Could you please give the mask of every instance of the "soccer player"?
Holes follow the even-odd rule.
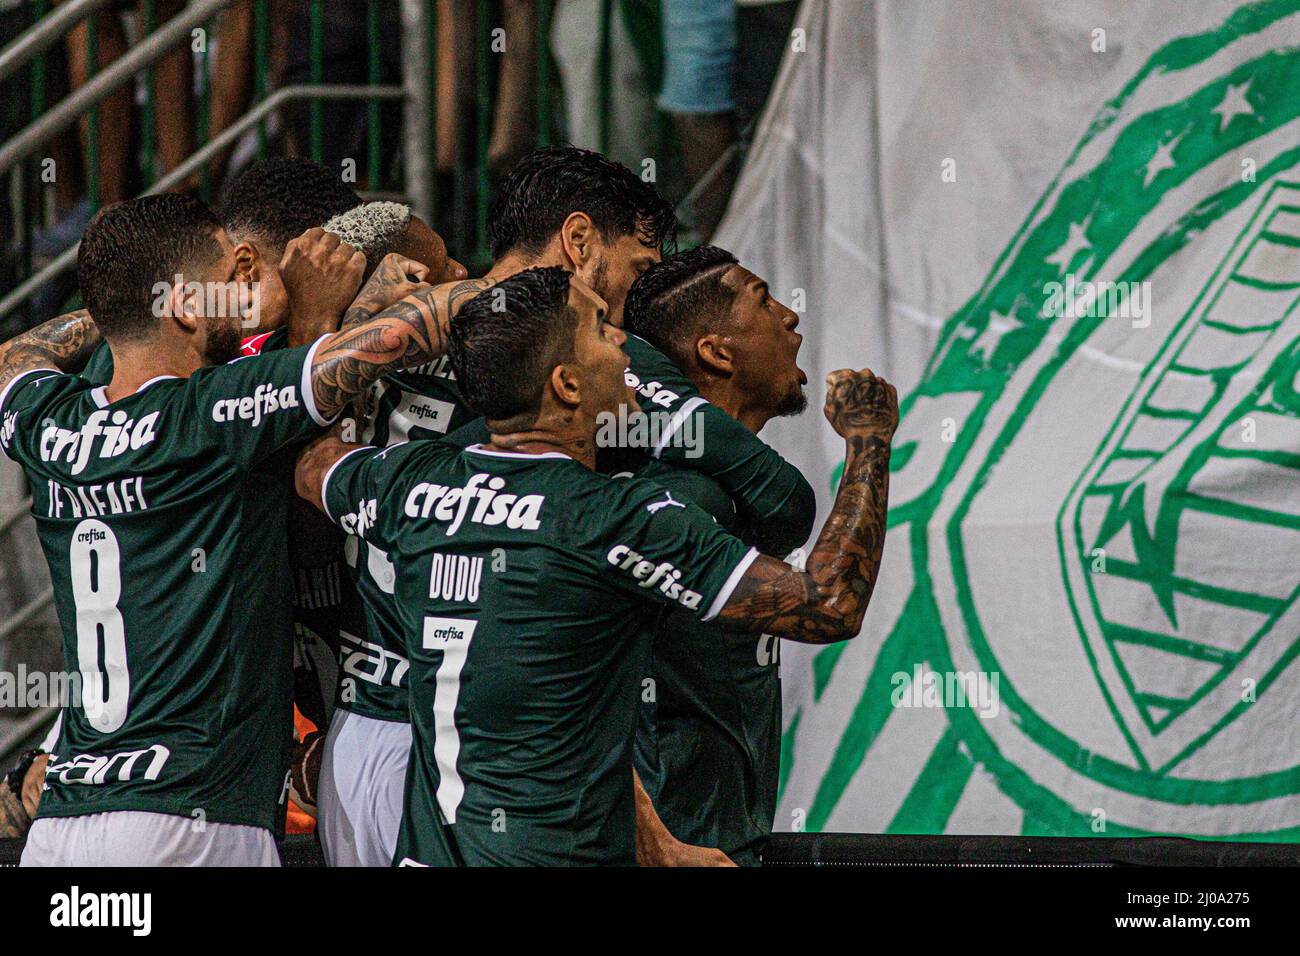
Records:
[[[670,205],[632,171],[594,152],[567,146],[538,149],[514,167],[501,186],[488,226],[494,265],[484,278],[443,284],[411,297],[402,305],[414,315],[434,315],[444,324],[472,296],[527,268],[558,265],[577,275],[606,301],[611,325],[621,326],[623,300],[634,279],[661,258],[661,247],[672,244],[676,221]],[[388,865],[396,843],[410,742],[406,661],[393,594],[394,570],[383,549],[362,541],[354,554],[358,590],[364,598],[367,634],[342,638],[339,691],[321,768],[319,828],[327,862],[333,865]],[[773,540],[760,541],[766,551],[783,554],[807,540],[816,509],[812,489],[798,471],[736,421],[703,400],[688,379],[649,344],[636,339],[626,345],[632,361],[626,375],[641,399],[673,420],[660,446],[642,451],[715,476],[759,527],[783,529]],[[479,418],[462,396],[447,358],[385,377],[368,395],[363,440],[378,446],[454,433]],[[643,845],[654,854],[644,862],[703,861],[662,831],[647,801],[645,826],[659,837]],[[689,429],[700,438],[693,450],[670,441],[672,431]]]
[[[637,773],[668,832],[690,844],[719,848],[738,865],[757,865],[771,832],[775,810],[780,755],[781,709],[778,638],[702,622],[687,610],[669,608],[656,619],[647,674],[655,693],[642,695],[636,742]],[[796,361],[802,338],[796,331],[798,316],[771,296],[766,283],[739,264],[731,253],[706,245],[671,257],[653,266],[633,284],[624,310],[627,332],[652,344],[682,369],[708,401],[756,433],[773,417],[798,414],[806,407],[805,378]],[[717,481],[702,473],[653,461],[638,473],[663,485],[678,500],[698,504],[726,530],[753,544],[759,537]]]
[[[645,618],[657,602],[735,627],[820,644],[856,635],[877,575],[884,541],[890,440],[898,418],[894,388],[868,371],[832,373],[826,415],[847,443],[846,468],[834,508],[803,572],[759,553],[651,480],[617,480],[595,473],[597,421],[626,401],[624,333],[608,321],[607,304],[581,280],[554,266],[520,272],[464,306],[451,327],[450,356],[465,399],[486,418],[491,441],[463,449],[449,442],[414,441],[384,449],[350,447],[333,434],[311,444],[298,460],[298,490],[344,528],[393,555],[396,597],[408,653],[414,742],[397,864],[632,864],[636,859],[631,750]]]
[[[269,158],[252,164],[229,186],[219,215],[234,247],[235,281],[256,292],[241,318],[242,355],[252,355],[309,343],[322,334],[336,330],[349,303],[357,308],[353,316],[370,317],[386,303],[350,302],[348,290],[321,284],[299,286],[292,300],[278,270],[286,248],[293,239],[362,204],[362,198],[329,167],[305,158]],[[348,632],[362,630],[361,611],[350,577],[343,564],[337,532],[312,509],[293,496],[289,515],[290,569],[293,591],[293,608],[296,639],[295,687],[297,704],[313,723],[324,729],[330,713],[315,663],[323,646],[331,658],[338,653],[340,629]],[[406,210],[401,225],[390,238],[389,249],[426,266],[432,283],[465,278],[466,268],[448,256],[444,241],[423,221]],[[113,358],[107,341],[100,339],[81,368],[69,366],[95,385],[106,385],[113,379]],[[315,776],[296,764],[294,802],[310,810]],[[311,823],[291,809],[298,831]],[[301,750],[305,754],[319,742],[306,739]],[[88,315],[82,310],[62,318],[66,321]],[[334,694],[334,674],[330,668],[328,694]],[[382,256],[367,262],[368,272],[377,267]],[[298,321],[289,322],[291,312],[298,312]]]
[[[330,168],[307,158],[275,157],[253,163],[231,183],[219,212],[225,231],[235,246],[236,280],[256,290],[255,308],[248,309],[242,326],[245,355],[311,343],[320,334],[338,329],[344,308],[325,308],[326,303],[308,297],[315,293],[336,298],[333,289],[300,289],[297,302],[291,301],[278,270],[288,242],[363,203],[363,199]],[[465,267],[448,256],[445,243],[426,223],[408,213],[402,232],[389,250],[427,266],[432,283],[448,282],[466,277]],[[107,342],[101,341],[80,373],[95,384],[108,384],[113,374],[112,354]],[[289,315],[294,307],[303,315],[291,328]],[[368,263],[371,272],[378,262]]]
[[[287,478],[297,446],[325,428],[352,399],[387,371],[442,354],[446,329],[386,315],[307,345],[226,364],[240,349],[240,316],[204,313],[204,289],[229,283],[236,274],[235,245],[206,205],[180,195],[157,195],[108,206],[89,225],[78,256],[78,283],[92,318],[49,322],[0,346],[0,449],[23,467],[31,485],[38,533],[50,569],[68,669],[80,675],[80,697],[62,712],[62,729],[46,769],[44,794],[22,858],[29,865],[276,864],[275,834],[282,825],[291,736],[289,583],[284,574]],[[318,230],[291,243],[281,269],[288,287],[316,284],[357,288],[365,257]],[[114,353],[114,376],[107,386],[96,386],[74,373],[101,331]],[[416,289],[425,268],[399,262],[393,298]],[[160,301],[155,282],[169,286]]]

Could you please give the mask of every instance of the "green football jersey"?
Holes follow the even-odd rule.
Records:
[[[367,444],[382,447],[414,439],[438,439],[478,416],[466,406],[457,386],[448,355],[434,361],[387,375],[372,386],[365,399],[363,418],[365,422],[364,440]]]
[[[653,459],[707,476],[717,481],[737,504],[763,553],[782,556],[807,542],[815,519],[816,503],[814,492],[802,473],[737,420],[702,397],[688,377],[667,356],[639,336],[629,335],[624,348],[630,360],[626,383],[636,390],[642,411],[669,413],[669,426],[650,431],[658,439],[648,451]]]
[[[765,552],[782,556],[807,540],[815,514],[815,496],[800,472],[728,414],[707,402],[688,378],[666,356],[644,340],[630,335],[624,347],[631,363],[626,375],[644,411],[662,411],[678,423],[676,434],[699,436],[700,456],[665,432],[662,446],[642,449],[602,449],[601,466],[612,471],[641,468],[649,457],[712,476],[745,505],[744,513],[761,531],[754,533],[754,542]],[[382,548],[350,538],[345,549],[354,574],[355,585],[364,602],[365,634],[347,626],[340,628],[340,674],[335,705],[376,719],[409,720],[405,678],[408,667],[393,592],[394,570]],[[387,376],[368,393],[363,412],[363,441],[381,448],[411,439],[438,438],[460,431],[463,445],[489,440],[481,421],[462,399],[447,357],[437,361]],[[461,430],[476,421],[481,427]]]
[[[410,720],[406,676],[408,665],[394,593],[395,572],[386,552],[375,544],[350,535],[345,545],[345,554],[362,607],[360,614],[347,613],[344,625],[339,629],[339,670],[335,706],[375,719],[398,721]],[[433,362],[385,376],[367,393],[362,412],[364,442],[382,448],[414,439],[437,439],[477,418],[461,398],[447,356]],[[360,628],[347,625],[360,618],[365,624]]]
[[[102,339],[93,350],[85,366],[79,374],[93,385],[107,385],[111,383],[114,371],[114,365],[111,351],[107,341]]]
[[[338,653],[340,633],[363,633],[361,602],[343,560],[340,536],[315,508],[293,494],[288,504],[289,569],[292,583],[294,630],[298,647],[296,655],[295,702],[301,712],[320,728],[327,724],[326,694],[333,694],[333,687],[323,688],[314,668],[312,647],[317,641],[327,646],[325,652],[332,656]],[[95,385],[110,384],[115,366],[107,341],[100,341],[80,375]],[[241,350],[244,357],[288,348],[288,328],[284,327],[244,339]]]
[[[101,339],[94,349],[80,375],[94,385],[107,385],[111,383],[114,371],[114,365],[111,350],[107,341]],[[246,356],[286,348],[288,341],[288,327],[282,327],[268,333],[264,333],[245,339],[242,345],[242,354]]]
[[[0,447],[24,469],[31,485],[38,534],[49,566],[68,670],[79,678],[79,695],[64,704],[61,732],[46,772],[39,816],[70,816],[117,810],[149,811],[280,830],[283,825],[292,729],[291,628],[285,521],[295,450],[327,424],[315,410],[309,375],[311,346],[202,369],[187,379],[160,377],[115,402],[80,376],[40,370],[19,376],[0,396]]]
[[[324,501],[341,528],[383,548],[392,558],[409,670],[413,747],[396,862],[430,865],[479,864],[632,864],[635,860],[635,817],[631,773],[639,677],[645,672],[645,619],[658,601],[707,618],[716,615],[757,554],[694,506],[680,504],[652,481],[607,479],[562,454],[523,455],[431,442],[413,442],[383,450],[360,449],[338,463],[325,480]]]
[[[676,838],[690,844],[720,848],[738,865],[757,865],[773,827],[779,774],[781,722],[780,638],[728,629],[677,609],[665,609],[655,621],[636,734],[636,767],[663,823]],[[720,485],[705,476],[653,462],[639,474],[665,487],[677,500],[693,502],[715,518],[719,525],[747,541],[753,537],[740,528],[735,506]]]

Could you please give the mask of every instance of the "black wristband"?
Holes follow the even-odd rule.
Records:
[[[15,797],[21,801],[23,785],[25,780],[25,776],[37,757],[45,752],[39,748],[33,748],[21,754],[16,764],[5,776],[4,781]]]

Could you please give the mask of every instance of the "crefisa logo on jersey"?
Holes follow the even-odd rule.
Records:
[[[405,501],[404,512],[408,518],[434,519],[441,522],[451,522],[445,533],[450,536],[455,533],[466,519],[472,522],[491,526],[504,524],[510,529],[534,531],[540,529],[540,512],[545,500],[545,495],[518,495],[503,492],[507,482],[502,477],[479,473],[474,475],[460,488],[422,482],[412,487]]]
[[[702,599],[702,594],[686,588],[680,583],[681,572],[668,562],[654,563],[624,544],[619,544],[608,552],[607,559],[610,564],[631,574],[641,588],[657,586],[666,597],[681,604],[688,609],[697,609]]]
[[[71,464],[71,475],[80,474],[85,468],[94,450],[97,439],[103,438],[98,455],[102,459],[112,458],[131,450],[137,450],[153,442],[155,438],[155,426],[160,413],[155,411],[136,421],[121,409],[111,412],[102,409],[91,413],[78,431],[67,430],[48,421],[42,431],[39,448],[41,460],[49,462],[62,460]]]
[[[365,532],[375,523],[377,503],[376,499],[366,499],[358,502],[356,511],[343,515],[339,522],[341,528],[347,535],[355,535],[365,538]]]
[[[16,430],[18,414],[16,411],[11,411],[4,414],[3,421],[0,421],[0,445],[8,448]]]
[[[297,408],[299,404],[296,386],[290,385],[279,388],[270,384],[262,384],[257,386],[254,394],[235,398],[218,400],[212,407],[212,419],[218,423],[233,422],[236,418],[251,422],[252,427],[258,427],[265,416],[272,414],[282,409]]]
[[[637,375],[629,369],[625,371],[625,382],[627,386],[635,390],[638,395],[645,398],[651,402],[665,408],[669,408],[681,397],[678,393],[666,388],[659,381],[651,381],[643,383]]]

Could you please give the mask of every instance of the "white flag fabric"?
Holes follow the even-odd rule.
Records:
[[[784,649],[785,733],[778,829],[919,833],[1002,833],[1121,836],[1160,833],[1300,841],[1300,97],[1300,2],[927,0],[805,0],[791,46],[718,240],[800,312],[814,409],[830,369],[870,367],[898,384],[904,413],[893,451],[890,526],[883,571],[860,637],[825,649]],[[817,489],[824,519],[843,450],[828,424],[807,419],[775,421],[763,436],[800,466]]]

